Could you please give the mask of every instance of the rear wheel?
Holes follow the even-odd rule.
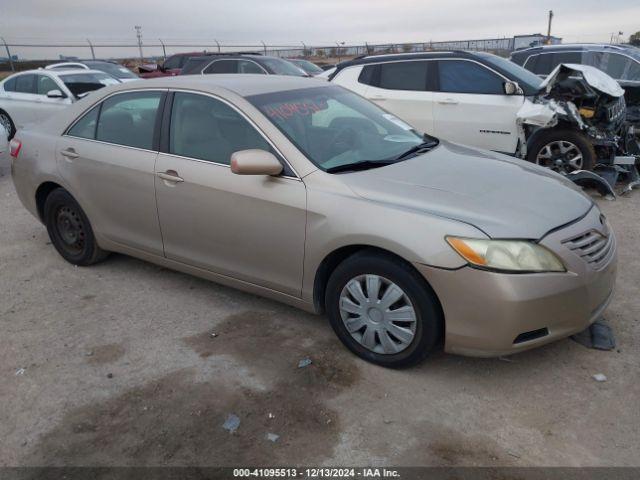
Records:
[[[337,267],[328,282],[325,302],[331,325],[343,344],[358,356],[373,363],[388,367],[403,367],[420,362],[432,351],[441,335],[443,320],[437,298],[421,276],[409,265],[391,256],[372,251],[364,251],[349,258]]]
[[[528,148],[527,160],[560,173],[567,174],[579,170],[592,170],[596,161],[596,155],[592,144],[583,133],[573,130],[560,128],[542,131],[538,134]]]
[[[89,220],[77,201],[64,189],[59,188],[52,191],[46,199],[44,207],[44,218],[48,233],[52,243],[60,255],[71,264],[85,266],[97,263],[105,258],[108,254],[97,245]]]
[[[0,125],[5,129],[8,134],[8,140],[11,140],[14,136],[16,132],[15,126],[10,116],[4,110],[0,110]]]

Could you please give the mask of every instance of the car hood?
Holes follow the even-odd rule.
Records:
[[[471,224],[493,238],[515,238],[540,239],[550,230],[569,223],[586,214],[593,205],[592,200],[571,182],[555,172],[508,156],[442,141],[440,145],[429,152],[414,158],[384,167],[341,175],[346,184],[357,195],[366,199],[417,210]]]

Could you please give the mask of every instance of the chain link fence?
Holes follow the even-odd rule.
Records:
[[[302,42],[298,45],[268,45],[264,43],[252,44],[223,44],[215,40],[211,42],[173,42],[160,39],[154,42],[146,41],[141,44],[126,42],[95,42],[89,39],[85,41],[43,43],[9,42],[0,37],[0,71],[17,71],[40,67],[55,61],[62,61],[96,59],[107,59],[116,60],[130,67],[134,67],[142,63],[160,61],[175,53],[203,51],[212,53],[251,52],[286,58],[290,57],[311,59],[320,63],[333,63],[363,55],[418,52],[433,50],[467,50],[486,51],[506,56],[515,49],[541,44],[547,42],[547,37],[540,34],[500,38],[435,42],[346,45],[338,43],[334,45],[307,45]],[[560,43],[561,39],[551,36],[550,43]]]

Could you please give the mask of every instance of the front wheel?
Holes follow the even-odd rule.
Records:
[[[344,345],[357,355],[370,362],[387,367],[403,367],[420,362],[433,350],[441,335],[443,318],[439,304],[435,294],[420,275],[409,265],[390,256],[373,251],[364,251],[347,259],[336,268],[328,282],[325,301],[330,322],[335,332]]]
[[[70,263],[81,266],[87,266],[103,260],[108,254],[98,246],[90,223],[86,215],[76,200],[65,189],[59,188],[52,191],[46,199],[44,207],[44,219],[51,242],[62,257]]]
[[[567,174],[579,170],[592,170],[596,161],[596,155],[592,144],[584,134],[575,130],[558,128],[543,131],[536,135],[528,149],[527,160],[538,165],[549,168],[559,173]]]

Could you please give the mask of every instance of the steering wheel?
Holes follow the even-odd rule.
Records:
[[[340,129],[331,139],[329,143],[330,148],[335,155],[354,149],[360,144],[360,139],[357,131],[351,127],[346,127],[348,128]]]

